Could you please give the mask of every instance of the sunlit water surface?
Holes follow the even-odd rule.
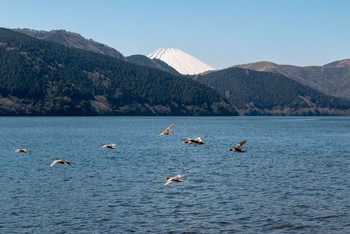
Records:
[[[0,233],[238,233],[350,233],[350,118],[338,117],[28,117],[2,117],[0,121]],[[181,139],[206,135],[206,145],[194,146],[183,144]],[[173,176],[179,174],[184,175],[185,182],[164,187],[165,175]],[[247,153],[239,154],[228,151],[237,141],[247,139],[245,146]],[[49,164],[57,158],[71,160],[72,166],[58,165],[50,169]],[[159,132],[171,123],[174,123],[174,134],[170,136],[159,136]],[[111,150],[99,148],[103,143],[117,143],[117,149]],[[28,154],[19,154],[14,152],[16,148],[27,148],[33,151]]]

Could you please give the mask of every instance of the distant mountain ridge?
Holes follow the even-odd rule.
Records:
[[[77,33],[67,31],[62,29],[60,30],[56,30],[46,31],[42,30],[24,29],[14,29],[15,31],[26,34],[35,38],[47,41],[58,43],[68,47],[73,48],[81,49],[98,53],[114,57],[120,59],[125,60],[125,57],[120,52],[113,48],[101,43],[95,41],[91,39],[87,39],[83,37]]]
[[[68,48],[61,40],[45,43],[46,39],[36,40],[34,36],[28,37],[22,33],[12,34],[8,30],[0,28],[0,115],[136,115],[237,115],[237,110],[243,115],[350,115],[350,102],[337,98],[328,96],[314,90],[313,83],[308,80],[294,82],[289,75],[283,75],[275,70],[280,67],[296,67],[268,62],[251,63],[247,68],[239,68],[241,65],[221,70],[207,72],[192,76],[183,76],[172,67],[158,59],[151,59],[142,55],[134,55],[117,59],[111,55],[105,56],[102,52],[89,53],[88,47],[78,50]],[[343,77],[346,86],[347,70],[350,60],[340,60],[322,66],[324,76],[336,74],[336,78]],[[188,83],[188,77],[211,88],[204,89],[195,82]],[[68,34],[69,39],[72,33],[63,30],[55,30],[54,34]],[[300,72],[293,80],[303,79],[304,72]],[[319,77],[319,67],[314,66],[314,76]],[[72,48],[77,48],[78,43],[71,43]],[[339,77],[339,69],[346,71]],[[81,37],[76,37],[80,40],[91,41]],[[232,104],[230,105],[222,97],[226,98]],[[331,81],[333,86],[338,84]]]
[[[241,115],[350,115],[350,101],[345,100],[331,96],[328,96],[323,93],[305,85],[303,85],[279,73],[263,72],[234,67],[229,68],[204,74],[193,76],[192,78],[210,87],[219,92],[222,96],[226,97],[235,108],[239,111]],[[270,66],[272,64],[266,63],[257,64],[262,67]]]
[[[145,66],[165,71],[175,75],[180,75],[177,71],[164,62],[158,59],[150,59],[146,56],[142,55],[135,55],[124,57],[120,52],[113,48],[109,46],[95,41],[91,39],[87,39],[79,34],[74,32],[70,32],[62,29],[60,30],[54,30],[48,31],[28,29],[14,29],[14,31],[20,32],[35,38],[56,43],[61,44],[68,47],[73,48],[81,49],[98,53],[133,63],[133,64]]]
[[[237,111],[215,91],[203,85],[180,76],[176,76],[160,70],[137,65],[109,56],[80,49],[70,48],[57,43],[48,42],[8,29],[0,28],[0,115],[134,115],[238,115]]]
[[[314,66],[302,67],[290,65],[281,65],[266,61],[239,65],[233,66],[258,71],[263,71],[279,73],[291,78],[300,83],[316,89],[328,95],[349,99],[350,101],[350,59],[336,61],[322,66]],[[178,76],[180,73],[174,69],[174,65],[170,65],[159,59],[147,59],[146,56],[138,55],[133,55],[125,58],[120,52],[115,49],[103,44],[90,39],[90,41],[77,33],[69,32],[65,30],[54,30],[48,31],[28,29],[14,29],[14,30],[36,38],[61,44],[73,48],[77,48],[104,54],[110,56],[139,65],[145,66],[162,70]],[[189,66],[193,62],[189,62],[185,59],[177,59],[177,66]],[[209,68],[208,68],[195,72],[185,72],[181,74],[197,74]],[[161,53],[165,49],[160,49],[154,52],[159,57]],[[175,58],[177,56],[169,56]]]
[[[323,66],[326,67],[350,67],[350,59],[343,59],[345,60],[340,60],[329,63]]]
[[[350,100],[350,59],[346,59],[329,63],[325,65],[321,66],[311,66],[303,67],[288,65],[280,65],[266,61],[239,65],[234,66],[237,67],[258,71],[272,72],[279,73],[288,77],[300,83],[316,89],[326,94],[338,97],[345,98]]]
[[[215,69],[196,58],[191,55],[190,55],[179,49],[173,48],[160,48],[148,55],[149,59],[159,59],[163,61],[183,75],[191,75],[198,74]]]

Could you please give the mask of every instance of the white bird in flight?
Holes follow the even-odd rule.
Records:
[[[55,160],[50,164],[50,168],[56,165],[56,164],[69,165],[71,164],[70,161],[65,160],[61,159],[57,159],[59,160]]]
[[[18,153],[27,153],[31,151],[25,148],[19,148],[21,149],[16,149],[15,152]]]
[[[166,177],[166,184],[165,182],[164,186],[170,185],[169,184],[174,182],[176,183],[183,182],[183,177],[181,175],[177,175],[173,177],[166,176],[165,179]]]
[[[201,136],[203,137],[198,137],[193,139],[191,138],[184,139],[183,142],[187,144],[197,144],[197,145],[201,144],[205,144],[204,140],[202,140],[208,136]]]
[[[172,135],[173,134],[172,129],[174,125],[175,124],[170,124],[166,129],[160,132],[160,135]]]
[[[101,146],[101,148],[114,149],[116,148],[116,144],[105,144]]]

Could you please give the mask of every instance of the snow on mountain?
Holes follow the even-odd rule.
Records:
[[[216,70],[214,68],[204,63],[198,59],[188,54],[181,50],[174,48],[160,48],[147,56],[151,59],[159,59],[163,61],[176,70],[180,73],[186,75],[190,75],[202,73],[206,71],[212,70]]]

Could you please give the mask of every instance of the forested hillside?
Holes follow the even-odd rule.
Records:
[[[87,39],[77,33],[64,30],[53,30],[49,31],[29,29],[14,29],[14,31],[20,32],[35,38],[64,45],[71,48],[81,49],[90,51],[102,54],[107,55],[123,60],[125,60],[125,58],[120,52],[115,49],[104,44],[98,42],[91,39]]]
[[[277,73],[260,72],[238,68],[229,68],[222,70],[192,77],[197,81],[206,85],[216,90],[224,96],[244,115],[350,115],[350,101],[326,95],[309,87],[303,85],[289,78]]]
[[[58,44],[36,39],[8,29],[0,28],[0,115],[7,115],[236,115],[237,113],[217,92],[203,85],[182,77],[178,77],[158,70],[132,64],[112,57],[83,50],[69,48]]]
[[[95,41],[91,39],[87,39],[77,33],[71,32],[64,30],[54,30],[48,31],[29,29],[14,29],[14,31],[20,32],[35,38],[47,41],[52,42],[58,43],[71,48],[81,49],[90,51],[106,55],[130,62],[134,64],[139,65],[155,68],[168,72],[175,75],[180,75],[177,71],[164,62],[158,59],[151,59],[146,56],[142,55],[133,55],[125,57],[117,50],[106,45]]]
[[[135,64],[149,67],[154,68],[168,72],[174,75],[180,76],[181,74],[178,72],[173,68],[161,60],[157,59],[151,59],[146,56],[142,55],[132,55],[132,56],[125,57],[127,61]]]
[[[308,66],[304,67],[288,65],[279,65],[274,63],[268,62],[261,62],[239,65],[237,67],[258,71],[263,71],[279,73],[288,77],[302,84],[304,84],[310,87],[318,90],[328,95],[349,99],[350,101],[350,59],[343,60],[337,61],[321,66]]]

